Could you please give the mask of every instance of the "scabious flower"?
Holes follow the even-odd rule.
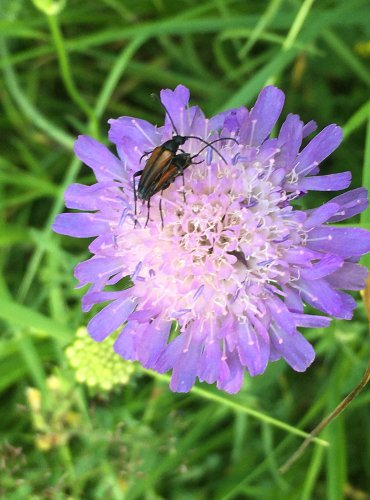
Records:
[[[93,340],[101,341],[114,331],[122,328],[113,348],[127,360],[140,360],[143,366],[162,373],[172,369],[171,390],[181,392],[190,391],[197,377],[230,393],[239,392],[246,370],[252,376],[263,373],[269,362],[283,358],[295,371],[304,371],[313,361],[316,353],[297,327],[327,327],[331,316],[350,320],[356,301],[341,289],[361,290],[368,271],[357,263],[361,255],[370,251],[370,233],[363,229],[332,225],[359,213],[367,207],[367,192],[361,188],[336,196],[329,202],[310,210],[296,209],[291,202],[311,191],[333,191],[348,188],[351,178],[350,172],[319,176],[319,164],[338,147],[342,139],[341,129],[335,125],[327,126],[302,148],[302,140],[316,129],[314,121],[304,125],[297,115],[288,115],[277,136],[269,138],[283,108],[284,92],[272,86],[263,89],[252,109],[240,107],[206,119],[199,106],[188,107],[189,91],[181,85],[174,90],[162,90],[161,99],[181,135],[194,135],[208,141],[222,137],[226,139],[215,144],[222,157],[208,147],[184,173],[184,186],[180,175],[168,188],[152,197],[148,224],[146,203],[138,203],[136,225],[134,213],[133,174],[144,167],[142,156],[173,136],[174,130],[167,114],[163,127],[157,127],[143,120],[127,117],[110,120],[109,140],[117,147],[118,159],[104,146],[90,137],[80,136],[75,145],[76,155],[94,171],[98,183],[91,186],[72,184],[65,193],[66,207],[84,212],[60,214],[53,225],[56,232],[76,237],[96,237],[89,248],[94,257],[77,265],[75,275],[81,286],[92,284],[83,299],[83,310],[88,311],[97,303],[109,302],[87,325]],[[182,148],[194,156],[205,145],[195,139],[187,139]],[[126,289],[119,282],[129,275],[133,287]],[[308,303],[318,314],[306,314],[304,308]],[[159,208],[161,199],[163,227]]]

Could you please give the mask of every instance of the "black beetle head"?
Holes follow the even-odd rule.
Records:
[[[186,137],[179,135],[174,135],[172,139],[176,144],[176,145],[180,146],[184,144],[187,139]]]

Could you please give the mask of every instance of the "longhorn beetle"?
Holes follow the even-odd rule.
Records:
[[[143,155],[140,160],[144,157],[150,155],[143,169],[134,173],[133,185],[135,209],[135,225],[137,220],[137,198],[148,202],[148,214],[145,227],[149,221],[150,207],[150,200],[153,195],[168,188],[173,181],[180,175],[183,177],[183,171],[192,164],[192,160],[208,147],[215,151],[222,160],[227,163],[225,159],[217,149],[211,144],[223,140],[232,140],[238,144],[237,140],[229,137],[216,139],[210,143],[200,137],[189,135],[184,136],[179,135],[178,131],[170,114],[165,106],[158,98],[155,94],[151,96],[157,98],[169,118],[175,134],[171,139],[156,147],[151,151]],[[196,139],[207,145],[193,156],[185,152],[177,154],[178,149],[189,139]],[[135,177],[140,177],[137,189],[135,183]],[[162,226],[163,222],[162,210],[161,212]]]

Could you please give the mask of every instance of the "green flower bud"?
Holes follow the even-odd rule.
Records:
[[[135,366],[132,362],[122,359],[119,355],[114,352],[113,347],[115,340],[114,336],[110,336],[104,341],[98,344],[91,339],[87,332],[86,328],[82,327],[77,330],[76,339],[73,344],[66,349],[66,355],[69,361],[70,365],[75,371],[75,377],[78,382],[86,385],[90,388],[99,391],[108,392],[113,390],[120,386],[125,385],[130,381],[131,377],[135,370]]]
[[[49,16],[56,15],[60,13],[64,8],[66,4],[66,0],[32,0],[32,1],[36,8],[45,14]]]

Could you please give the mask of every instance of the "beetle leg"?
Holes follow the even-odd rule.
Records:
[[[140,158],[139,163],[141,163],[142,159],[147,156],[151,154],[153,151],[148,151],[150,152],[144,152],[144,153]]]
[[[134,227],[135,229],[137,222],[137,197],[135,181],[135,177],[141,176],[143,170],[139,170],[133,174],[133,182],[134,200],[134,219],[135,217]]]
[[[161,220],[162,231],[164,228],[163,212],[162,209],[162,202],[163,188],[161,192],[161,197],[159,203],[159,208]]]
[[[148,208],[148,212],[146,222],[144,228],[146,228],[149,221],[150,213],[150,197],[148,200],[148,205],[147,203]]]
[[[183,185],[183,195],[184,203],[186,203],[185,187],[184,176],[183,170],[181,170],[182,181]]]
[[[178,171],[182,178],[183,190],[183,195],[184,203],[186,203],[185,187],[184,174],[184,170],[181,166],[177,165],[176,166],[176,167]]]

